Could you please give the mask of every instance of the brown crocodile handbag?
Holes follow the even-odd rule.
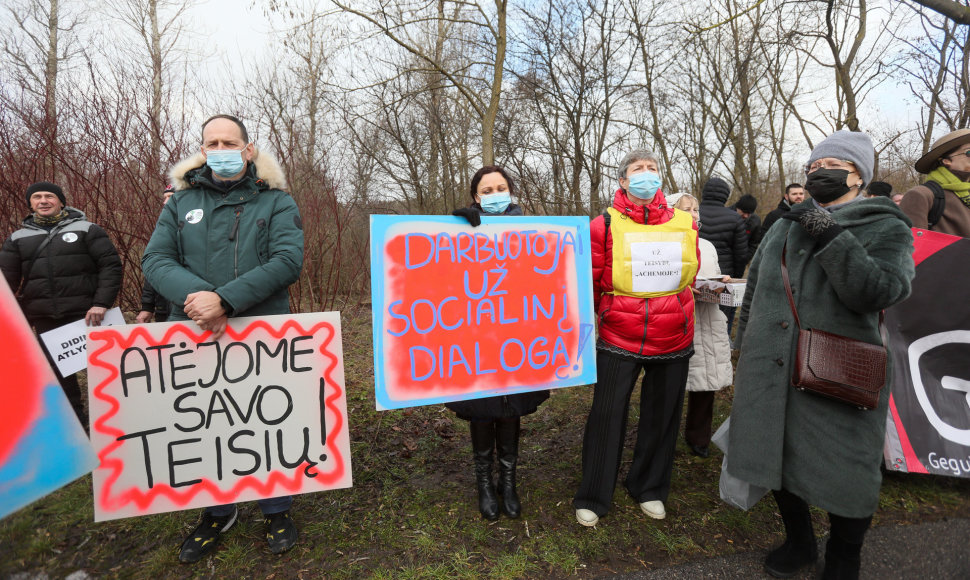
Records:
[[[885,347],[886,337],[883,313],[879,313],[879,325],[883,345],[877,345],[815,329],[802,329],[794,302],[785,259],[787,240],[782,251],[781,269],[787,295],[799,333],[792,382],[793,386],[800,391],[807,391],[852,405],[862,410],[872,410],[877,406],[880,392],[886,381],[887,352]]]

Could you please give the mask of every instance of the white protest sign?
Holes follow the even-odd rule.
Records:
[[[89,393],[92,442],[102,462],[93,474],[95,521],[348,487],[352,485],[339,312],[230,319],[226,333],[217,341],[190,321],[89,329]]]
[[[66,377],[85,369],[87,365],[86,335],[88,328],[83,318],[39,335],[55,363],[61,375]],[[106,311],[101,326],[111,326],[124,325],[125,321],[120,308],[116,307]]]

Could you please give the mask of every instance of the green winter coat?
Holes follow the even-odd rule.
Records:
[[[188,294],[203,290],[217,292],[228,306],[232,316],[250,316],[289,313],[288,286],[298,279],[302,267],[304,239],[299,211],[293,199],[281,189],[286,184],[276,160],[260,152],[242,180],[227,192],[215,187],[203,157],[199,154],[177,165],[170,174],[177,191],[164,207],[143,256],[142,265],[145,277],[152,286],[173,303],[171,320],[187,319],[182,308]]]
[[[787,237],[786,259],[802,328],[815,328],[876,344],[881,342],[878,326],[878,312],[908,297],[915,270],[910,222],[891,200],[879,197],[851,203],[831,213],[844,230],[821,250],[797,222],[780,219],[769,231],[757,251],[750,270],[738,332],[741,354],[737,368],[729,437],[728,470],[732,475],[762,487],[788,490],[815,506],[844,517],[868,517],[876,510],[881,482],[880,465],[885,433],[889,388],[883,388],[877,410],[863,411],[846,404],[795,390],[791,385],[798,333],[780,274],[781,251]],[[811,199],[794,207],[814,207]]]

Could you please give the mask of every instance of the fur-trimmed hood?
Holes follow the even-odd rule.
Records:
[[[271,188],[285,191],[287,187],[286,179],[282,167],[274,156],[256,148],[252,162],[255,168],[257,178],[261,179]],[[184,159],[173,166],[168,175],[170,182],[177,191],[190,188],[191,186],[185,174],[205,166],[205,156],[199,152],[189,157]]]

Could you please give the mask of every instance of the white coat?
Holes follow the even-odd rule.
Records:
[[[727,331],[727,319],[716,303],[695,301],[695,312],[694,355],[690,358],[687,391],[716,391],[733,384],[733,372],[730,341]],[[698,241],[700,247],[701,259],[698,277],[708,278],[721,277],[716,250],[712,243],[700,237]]]

